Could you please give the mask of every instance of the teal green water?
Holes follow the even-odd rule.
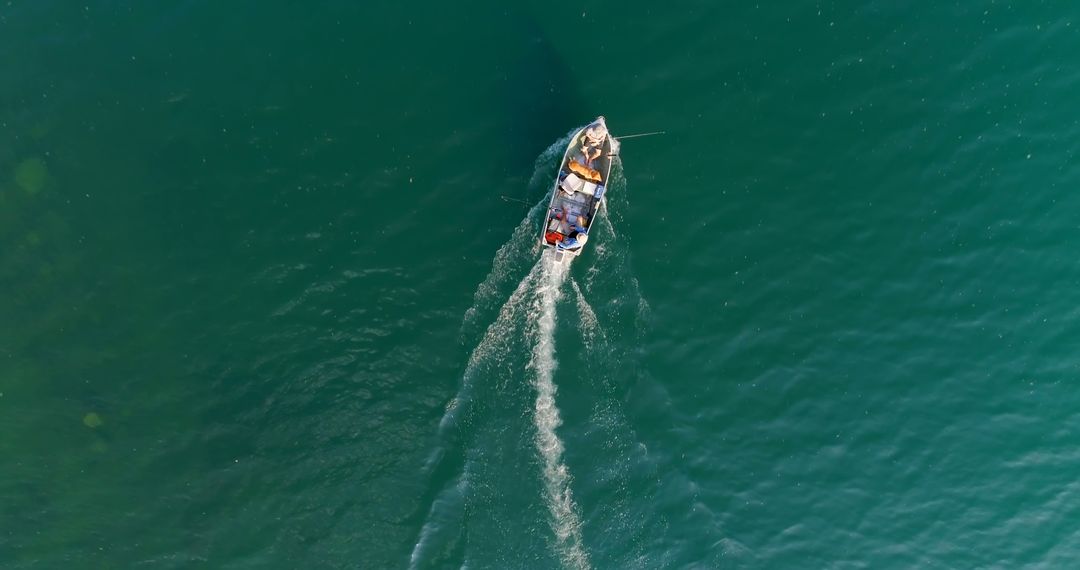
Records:
[[[1080,457],[1078,208],[1080,112],[1080,9],[1066,3],[974,2],[903,8],[880,2],[468,4],[120,2],[15,1],[0,8],[0,424],[0,566],[7,568],[1072,568],[1080,558]],[[664,129],[665,136],[627,140],[609,193],[608,216],[566,276],[545,265],[532,247],[537,211],[499,197],[541,203],[568,132],[603,113],[615,135]]]

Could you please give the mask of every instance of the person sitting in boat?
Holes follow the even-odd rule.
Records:
[[[582,233],[586,233],[588,225],[588,219],[585,214],[580,214],[582,215],[577,216],[577,220],[573,227],[577,232]]]
[[[589,127],[581,137],[581,151],[585,161],[585,166],[591,166],[592,161],[600,156],[603,142],[609,133],[603,123],[599,123]]]
[[[575,249],[584,245],[588,238],[588,219],[583,213],[573,218],[575,221],[571,223],[568,235],[556,245],[558,249]]]
[[[577,249],[584,245],[588,239],[588,234],[585,232],[575,232],[568,236],[562,241],[557,244],[557,249]]]

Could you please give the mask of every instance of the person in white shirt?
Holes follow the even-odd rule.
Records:
[[[601,147],[608,134],[606,127],[601,123],[588,127],[581,138],[581,151],[584,157],[586,166],[591,166],[592,161],[601,155]]]

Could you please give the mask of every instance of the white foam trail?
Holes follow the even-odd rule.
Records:
[[[521,281],[501,308],[495,321],[489,325],[483,337],[471,353],[458,392],[447,405],[438,429],[439,440],[443,442],[433,450],[426,463],[426,469],[432,472],[446,453],[450,434],[465,414],[475,386],[475,377],[481,365],[504,357],[516,323],[520,322],[525,302],[535,288],[534,284],[541,273],[542,264],[539,260]],[[433,548],[432,543],[438,536],[447,532],[449,527],[460,523],[464,506],[464,498],[467,494],[470,468],[470,460],[466,458],[463,471],[454,484],[442,490],[431,506],[411,554],[409,568],[413,569],[421,567],[423,561],[429,558],[426,553]]]
[[[599,323],[596,313],[585,298],[583,293],[576,280],[571,279],[571,284],[575,295],[580,322],[581,332],[587,348],[590,352],[595,348],[595,342],[598,336],[601,341],[606,341],[606,335]]]
[[[482,338],[471,352],[458,393],[448,402],[439,426],[440,437],[461,413],[462,405],[467,402],[471,388],[470,380],[478,363],[489,357],[497,356],[499,351],[505,348],[504,339],[508,338],[514,316],[539,269],[538,261],[502,306],[495,321],[488,326]],[[510,239],[497,250],[491,270],[475,291],[473,305],[466,311],[461,328],[462,335],[474,324],[480,310],[498,293],[501,284],[511,277],[515,264],[538,242],[532,238],[534,231],[539,235],[534,218],[538,210],[545,204],[549,197],[545,196],[533,206],[515,229]],[[533,188],[545,173],[550,174],[553,159],[561,156],[573,131],[552,144],[537,157],[528,188]],[[428,462],[428,467],[439,453],[437,449]]]
[[[556,366],[554,336],[556,328],[556,306],[561,294],[561,287],[567,277],[569,263],[556,263],[549,251],[541,259],[543,271],[536,298],[536,316],[530,331],[535,344],[529,366],[535,373],[535,386],[537,390],[534,420],[537,430],[536,443],[543,461],[543,475],[552,529],[555,533],[558,551],[565,565],[578,570],[589,568],[589,560],[583,546],[581,524],[570,488],[571,477],[562,457],[564,446],[555,431],[561,423],[560,413],[555,403],[556,387],[552,379]]]
[[[416,569],[425,557],[425,553],[430,549],[432,538],[440,534],[445,534],[459,529],[464,515],[464,499],[466,495],[469,478],[468,465],[462,475],[454,485],[442,491],[432,505],[410,557],[409,569]]]
[[[612,170],[610,189],[604,202],[606,215],[596,221],[597,227],[603,237],[603,242],[594,249],[595,255],[594,259],[587,269],[584,284],[585,291],[592,293],[594,281],[606,275],[622,274],[627,276],[628,294],[627,300],[636,304],[638,323],[649,320],[651,313],[651,308],[642,293],[639,281],[630,268],[628,244],[615,229],[616,223],[621,223],[624,210],[628,209],[629,201],[629,187],[622,173],[621,163],[617,158]]]
[[[540,441],[556,441],[558,448],[553,463],[545,459],[545,479],[549,497],[561,496],[566,507],[556,507],[552,498],[553,526],[568,565],[578,568],[588,568],[588,561],[581,546],[580,525],[569,492],[569,478],[561,461],[562,445],[553,431],[561,421],[554,406],[554,386],[551,375],[554,369],[554,347],[553,343],[555,299],[552,298],[549,312],[540,312],[541,317],[548,315],[552,321],[550,327],[536,326],[537,352],[543,343],[547,357],[539,360],[535,351],[532,362],[541,363],[540,367],[530,366],[538,371],[538,389],[537,407],[538,445],[547,459],[547,446]],[[526,300],[535,298],[537,280],[542,274],[546,285],[552,283],[553,273],[547,269],[549,255],[544,255],[518,284],[471,353],[458,392],[447,404],[438,429],[440,443],[428,458],[426,469],[432,471],[446,453],[449,434],[466,413],[474,387],[474,378],[483,363],[504,359],[516,324],[527,319],[527,325],[534,324],[534,320],[521,318],[521,308]],[[496,253],[491,270],[476,290],[472,306],[466,311],[461,328],[462,338],[475,325],[481,311],[485,309],[513,276],[516,267],[525,260],[530,251],[534,256],[539,236],[537,214],[550,197],[546,192],[529,211],[508,240]],[[466,457],[462,473],[453,485],[443,489],[431,506],[410,557],[410,568],[417,568],[422,564],[434,536],[442,532],[462,507],[460,499],[467,493],[470,459]],[[553,180],[557,157],[561,157],[575,129],[551,145],[537,157],[528,187],[532,190]],[[567,273],[564,265],[554,287],[538,288],[556,294]],[[562,473],[561,477],[548,476],[551,469]],[[541,398],[550,405],[541,413]],[[569,539],[570,547],[562,548]]]
[[[586,271],[585,288],[591,291],[593,280],[603,271],[610,271],[610,258],[615,254],[613,250],[622,246],[619,242],[619,235],[615,228],[611,217],[617,214],[611,211],[609,203],[610,198],[606,198],[603,203],[604,215],[595,220],[596,228],[602,237],[602,243],[597,244],[592,250],[593,259]],[[620,193],[625,192],[626,186],[622,178],[618,175],[618,171],[614,171],[611,190]]]
[[[524,300],[529,298],[528,293],[541,271],[541,263],[537,262],[527,275],[523,278],[509,298],[501,308],[495,321],[487,328],[483,337],[471,353],[462,380],[462,384],[454,398],[447,405],[446,411],[440,422],[439,429],[440,436],[445,436],[445,432],[452,426],[458,416],[462,413],[464,405],[468,403],[473,385],[472,381],[478,367],[482,363],[503,356],[516,319],[521,313],[520,309]]]
[[[482,283],[477,287],[472,306],[466,311],[462,325],[462,334],[474,324],[480,310],[497,294],[501,284],[512,271],[512,267],[539,239],[538,227],[534,220],[536,212],[545,204],[546,198],[533,206],[515,229],[510,239],[497,250],[491,270]]]
[[[515,229],[510,239],[498,249],[493,260],[492,269],[478,287],[475,293],[472,306],[466,311],[461,328],[462,336],[474,326],[481,310],[489,304],[513,272],[513,267],[524,258],[526,253],[534,252],[539,239],[539,222],[537,214],[550,200],[550,190],[542,195],[537,203],[532,206],[522,221]],[[548,190],[554,178],[554,170],[557,166],[556,159],[561,158],[569,142],[569,138],[573,131],[552,144],[537,157],[528,187],[531,192],[541,186]]]
[[[645,321],[650,319],[651,315],[651,307],[641,291],[640,283],[636,277],[632,277],[632,281],[634,293],[638,296],[637,312],[637,316],[640,321]]]
[[[603,226],[604,231],[610,233],[610,237],[609,241],[615,242],[614,241],[618,240],[618,234],[615,230],[613,224],[609,218],[611,216],[603,216],[598,220],[598,224]]]
[[[487,328],[483,337],[470,354],[458,393],[449,402],[439,424],[438,433],[441,444],[433,450],[426,463],[426,469],[431,472],[444,456],[450,435],[466,412],[475,386],[475,377],[481,365],[504,357],[516,323],[522,320],[523,310],[535,289],[534,285],[542,272],[542,264],[539,260],[521,281],[501,308],[497,318]],[[446,532],[446,528],[462,518],[463,498],[467,494],[470,465],[467,457],[462,472],[454,484],[442,490],[430,508],[410,557],[410,568],[419,568],[428,557],[425,553],[432,548],[433,537]]]

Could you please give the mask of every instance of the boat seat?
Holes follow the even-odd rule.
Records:
[[[580,178],[574,173],[570,173],[564,178],[560,184],[561,188],[568,193],[571,194],[582,190],[586,184],[585,181]],[[594,189],[595,185],[593,185]]]

